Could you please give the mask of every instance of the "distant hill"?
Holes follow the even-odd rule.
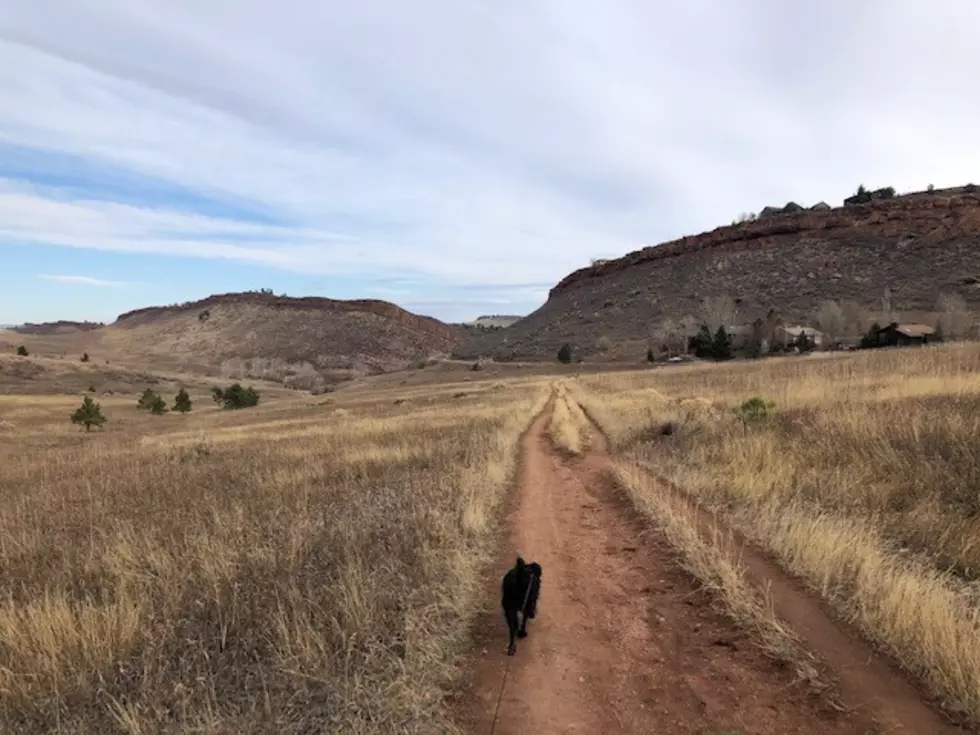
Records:
[[[42,335],[64,333],[76,331],[89,331],[105,327],[104,323],[98,322],[91,322],[85,321],[81,322],[60,320],[55,322],[37,323],[27,323],[20,325],[12,325],[8,327],[0,326],[2,328],[22,334]]]
[[[505,328],[510,326],[519,321],[522,317],[518,315],[484,315],[470,322],[469,325],[486,328]]]
[[[216,295],[179,305],[142,308],[122,314],[110,325],[88,329],[48,329],[21,333],[32,354],[52,356],[89,354],[93,361],[118,363],[135,368],[237,378],[248,377],[272,380],[298,388],[310,388],[360,375],[374,374],[404,368],[434,355],[447,355],[461,342],[465,331],[429,317],[413,314],[393,304],[376,300],[336,300],[316,297],[300,298],[278,296],[265,292],[247,292]]]
[[[615,355],[618,345],[628,344],[632,360],[642,353],[639,346],[654,341],[665,320],[679,321],[688,316],[697,317],[704,297],[730,296],[737,306],[736,321],[746,323],[775,309],[788,323],[812,324],[817,310],[825,300],[834,300],[870,314],[879,310],[887,287],[894,311],[929,319],[941,293],[961,296],[975,313],[980,313],[980,196],[971,185],[950,190],[922,192],[896,197],[874,191],[853,204],[832,208],[822,202],[809,210],[794,204],[780,209],[767,208],[766,215],[643,249],[572,272],[551,289],[546,304],[507,329],[476,334],[457,350],[456,356],[468,359],[487,355],[500,359],[554,359],[559,347],[568,341],[577,356]]]

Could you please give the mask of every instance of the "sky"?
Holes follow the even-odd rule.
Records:
[[[768,205],[838,203],[860,185],[915,190],[980,182],[980,102],[974,75],[980,61],[980,4],[973,0],[833,0],[802,4],[777,0],[600,0],[359,0],[34,0],[0,5],[0,324],[66,319],[110,321],[126,309],[198,299],[212,293],[271,287],[278,294],[387,299],[413,311],[456,322],[494,313],[528,313],[542,304],[554,282],[595,258],[606,258],[721,225]]]

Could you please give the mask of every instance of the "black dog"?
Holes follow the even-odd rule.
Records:
[[[515,636],[522,638],[527,636],[526,626],[528,619],[534,619],[541,584],[542,568],[537,562],[526,564],[522,557],[518,557],[515,566],[505,573],[502,583],[502,605],[509,632],[508,655],[514,655],[516,651]],[[517,613],[521,613],[520,621]]]

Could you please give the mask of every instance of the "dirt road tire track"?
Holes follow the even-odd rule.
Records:
[[[663,492],[669,493],[687,507],[691,523],[703,537],[728,539],[730,556],[739,560],[750,584],[770,602],[774,614],[794,631],[806,648],[818,657],[825,675],[837,683],[837,695],[843,706],[849,709],[857,726],[868,731],[907,735],[965,735],[972,731],[967,725],[954,722],[942,712],[940,705],[918,682],[910,680],[897,661],[869,644],[859,632],[838,617],[829,604],[808,590],[803,582],[790,575],[777,562],[734,529],[730,529],[718,515],[703,508],[685,491],[665,478],[648,472],[648,477]],[[601,429],[583,406],[583,411],[597,433],[602,435]],[[612,467],[612,458],[604,451],[602,460]],[[603,434],[603,450],[609,446]]]
[[[486,583],[487,608],[475,624],[476,656],[474,680],[462,697],[458,723],[474,735],[489,735],[500,698],[495,734],[532,733],[645,733],[697,735],[736,732],[741,735],[852,734],[867,732],[854,717],[834,710],[793,678],[789,669],[771,660],[717,611],[715,604],[677,564],[672,551],[635,513],[606,477],[611,464],[601,440],[583,460],[566,461],[553,451],[544,435],[551,407],[536,419],[522,441],[521,469],[499,557]],[[529,637],[519,641],[516,657],[506,657],[506,629],[499,606],[499,580],[518,553],[543,564],[543,583],[538,618],[529,624]]]

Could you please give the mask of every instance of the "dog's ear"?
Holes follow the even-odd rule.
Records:
[[[526,565],[525,560],[519,555],[516,560],[515,566],[519,571],[523,571]]]
[[[532,572],[540,579],[542,575],[542,568],[540,564],[536,562],[532,562],[529,566]]]

